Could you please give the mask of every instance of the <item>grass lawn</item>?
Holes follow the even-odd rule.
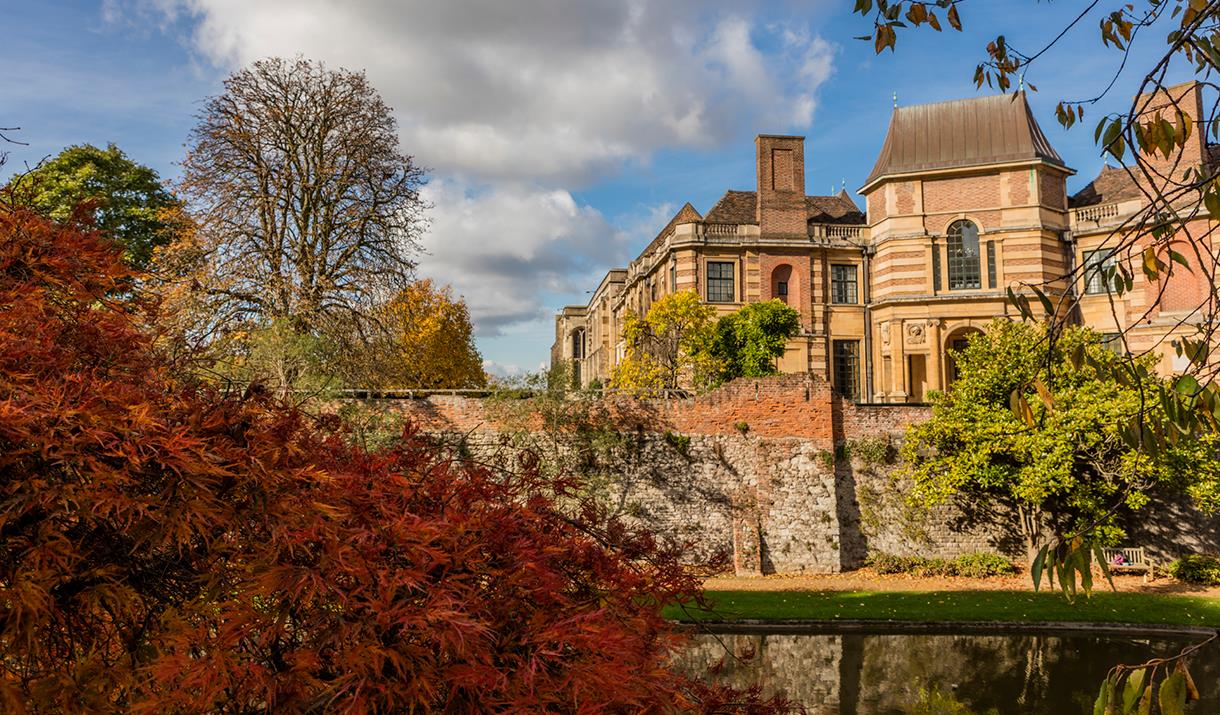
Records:
[[[666,608],[665,616],[682,621],[707,620],[715,621],[752,620],[774,621],[797,620],[1001,621],[1043,621],[1163,624],[1220,627],[1220,599],[1197,596],[1095,591],[1091,599],[1081,597],[1069,604],[1058,592],[982,591],[781,591],[707,591],[714,608],[710,611],[683,611],[675,607]]]

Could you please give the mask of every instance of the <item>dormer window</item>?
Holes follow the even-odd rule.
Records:
[[[960,219],[949,226],[947,240],[948,286],[950,290],[977,289],[981,287],[979,231],[975,223]]]

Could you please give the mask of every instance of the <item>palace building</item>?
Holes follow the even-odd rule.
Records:
[[[673,291],[693,291],[724,314],[756,301],[781,299],[800,313],[801,328],[778,363],[782,373],[812,373],[830,381],[841,395],[860,402],[923,402],[930,391],[945,388],[956,376],[950,352],[997,317],[1017,316],[1006,289],[1037,284],[1055,303],[1076,304],[1071,317],[1106,334],[1117,349],[1159,352],[1164,373],[1183,366],[1168,338],[1195,331],[1196,309],[1210,293],[1205,272],[1178,270],[1146,285],[1136,263],[1134,289],[1119,298],[1107,289],[1105,267],[1140,258],[1111,254],[1115,231],[1146,204],[1140,184],[1124,169],[1107,168],[1085,188],[1069,198],[1065,181],[1073,174],[1041,131],[1022,93],[895,108],[875,166],[860,189],[865,211],[844,191],[830,197],[805,194],[804,137],[761,135],[755,141],[757,184],[754,191],[728,191],[703,215],[687,202],[628,267],[609,271],[583,306],[567,306],[557,315],[552,364],[569,363],[579,384],[607,383],[625,351],[620,327],[627,310],[643,314],[655,300]],[[1214,148],[1198,130],[1181,154],[1163,162],[1166,173],[1213,162]],[[1209,233],[1187,224],[1180,227],[1185,255],[1215,257]],[[1203,116],[1199,85],[1190,83],[1163,90],[1194,119]],[[1164,111],[1167,98],[1148,111]]]

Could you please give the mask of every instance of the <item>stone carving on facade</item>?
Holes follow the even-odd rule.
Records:
[[[926,339],[926,329],[923,321],[909,323],[907,326],[907,342],[912,345],[920,345],[925,343]]]

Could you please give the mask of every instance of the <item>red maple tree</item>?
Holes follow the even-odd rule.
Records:
[[[430,441],[409,431],[395,448],[371,453],[355,445],[335,418],[312,418],[254,388],[231,395],[185,378],[157,348],[155,303],[132,294],[133,277],[112,245],[90,231],[55,225],[20,210],[0,213],[0,706],[6,712],[250,712],[739,711],[772,708],[757,695],[700,685],[669,668],[677,641],[660,615],[660,605],[696,598],[699,579],[679,562],[679,552],[579,501],[574,481],[545,479],[528,460],[514,471],[493,471],[451,458]]]

